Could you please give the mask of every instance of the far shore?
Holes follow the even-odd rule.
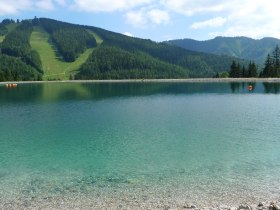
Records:
[[[110,80],[65,80],[45,81],[14,81],[0,82],[0,85],[3,85],[11,83],[21,84],[42,83],[119,83],[148,82],[152,82],[150,83],[157,82],[167,82],[165,83],[172,82],[181,82],[186,83],[191,82],[189,83],[218,82],[267,82],[276,83],[280,82],[280,78],[188,78],[186,79],[130,79]]]

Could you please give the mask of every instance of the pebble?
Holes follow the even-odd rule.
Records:
[[[247,205],[240,205],[237,210],[250,210],[253,209],[249,206]]]
[[[261,201],[258,205],[258,207],[263,207],[264,205]]]
[[[280,207],[279,206],[275,204],[272,204],[269,206],[269,210],[280,210]]]

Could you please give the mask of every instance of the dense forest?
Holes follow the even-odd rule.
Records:
[[[38,71],[42,73],[42,66],[39,54],[36,51],[32,50],[29,41],[33,28],[32,24],[28,21],[23,21],[15,30],[8,34],[6,36],[4,40],[1,45],[1,51],[2,53],[10,56],[17,57],[21,58],[22,61],[29,65],[33,67]]]
[[[36,19],[36,17],[33,21],[34,24],[41,25],[45,30],[51,34],[52,41],[55,43],[59,51],[63,57],[67,62],[72,62],[82,53],[88,48],[96,47],[96,41],[94,37],[85,29],[79,26],[71,24],[44,18]]]
[[[0,23],[0,36],[3,36],[7,34],[8,33],[8,29],[6,27],[3,23]]]
[[[0,81],[6,81],[37,80],[42,80],[42,67],[40,57],[36,51],[32,50],[29,41],[30,36],[32,32],[32,24],[28,21],[24,21],[18,25],[14,31],[8,33],[7,25],[15,23],[13,20],[6,19],[1,22],[2,35],[5,35],[5,39],[3,41],[0,46]]]
[[[229,77],[234,78],[254,78],[258,77],[257,68],[256,64],[255,63],[251,61],[246,68],[244,65],[241,67],[240,63],[235,63],[237,62],[233,61],[231,66],[230,68]]]
[[[156,59],[146,54],[140,52],[132,53],[128,51],[122,49],[118,47],[112,47],[107,46],[103,47],[100,47],[94,51],[86,63],[82,65],[80,72],[76,75],[76,79],[128,79],[157,78],[187,78],[189,73],[187,69],[164,62]]]
[[[25,63],[18,58],[13,57],[0,53],[0,82],[5,81],[35,81],[42,80],[42,75],[37,71],[36,70]]]

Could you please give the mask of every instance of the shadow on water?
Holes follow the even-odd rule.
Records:
[[[268,93],[279,94],[280,90],[280,83],[263,83],[264,91],[266,93]]]
[[[18,103],[31,102],[35,102],[41,100],[43,90],[43,86],[40,84],[34,84],[32,85],[18,85],[18,87],[14,88],[8,88],[3,85],[4,86],[0,86],[0,105],[1,103],[2,102],[13,102]]]

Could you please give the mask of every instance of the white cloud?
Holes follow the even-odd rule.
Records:
[[[146,25],[147,21],[146,16],[143,10],[139,10],[141,11],[132,11],[128,12],[125,16],[126,18],[126,22],[129,24],[134,26],[135,27],[144,28]]]
[[[220,0],[220,2],[215,0],[161,0],[161,4],[165,6],[167,8],[177,13],[185,14],[186,15],[191,16],[196,14],[199,13],[218,12],[224,10],[223,1]]]
[[[143,8],[137,11],[130,11],[125,15],[127,23],[134,26],[135,27],[142,28],[146,28],[149,24],[150,26],[153,25],[166,24],[170,21],[170,17],[168,13],[168,12],[161,10],[157,9]]]
[[[197,29],[208,27],[220,27],[224,25],[226,23],[227,19],[222,17],[217,17],[212,19],[211,19],[201,22],[197,22],[192,24],[190,28]]]
[[[111,12],[123,12],[127,24],[146,29],[152,26],[170,23],[173,25],[184,22],[188,23],[194,21],[187,26],[180,26],[181,28],[185,27],[191,29],[207,28],[207,34],[217,34],[225,36],[238,36],[243,35],[258,38],[265,36],[275,36],[280,38],[280,14],[278,5],[275,0],[233,0],[229,1],[221,0],[114,0],[116,1],[108,0],[0,0],[0,16],[15,14],[26,11],[47,10],[47,11],[55,9],[58,7],[63,7],[67,9],[71,8],[73,13],[75,10],[95,13],[100,12],[106,13]],[[197,22],[198,18],[206,21]],[[176,17],[176,21],[172,20],[172,17]]]
[[[129,32],[124,32],[123,34],[130,37],[133,37],[133,34]]]
[[[53,0],[42,0],[38,1],[34,4],[36,8],[43,10],[52,10],[54,9],[54,5],[52,1]]]
[[[156,9],[152,9],[152,10],[148,12],[148,15],[151,21],[156,24],[160,24],[164,23],[165,24],[169,22],[170,21],[170,17],[168,13],[168,12],[162,10]]]
[[[35,0],[19,0],[15,1],[7,0],[1,0],[0,3],[0,16],[15,14],[25,11],[32,10],[51,10],[55,9],[55,5],[54,2],[60,5],[66,5],[66,1],[64,0]]]
[[[280,38],[280,27],[279,23],[280,15],[279,8],[274,0],[232,0],[230,1],[218,0],[161,0],[161,5],[175,13],[182,14],[187,16],[200,17],[201,15],[205,16],[211,16],[224,17],[224,19],[220,18],[215,18],[201,22],[196,22],[191,25],[191,29],[195,29],[207,27],[221,27],[221,31],[209,32],[209,34],[219,34],[225,36],[249,36],[255,38],[260,38],[264,36],[274,36]],[[227,22],[227,28],[223,25]]]
[[[117,0],[113,1],[109,0],[74,0],[74,5],[72,5],[72,8],[77,9],[84,11],[91,12],[110,12],[127,10],[132,9],[136,7],[145,5],[146,4],[151,3],[152,0]]]
[[[15,14],[19,12],[20,11],[28,10],[31,7],[32,3],[30,0],[20,0],[16,1],[6,0],[1,0],[0,3],[0,16],[3,15]]]

